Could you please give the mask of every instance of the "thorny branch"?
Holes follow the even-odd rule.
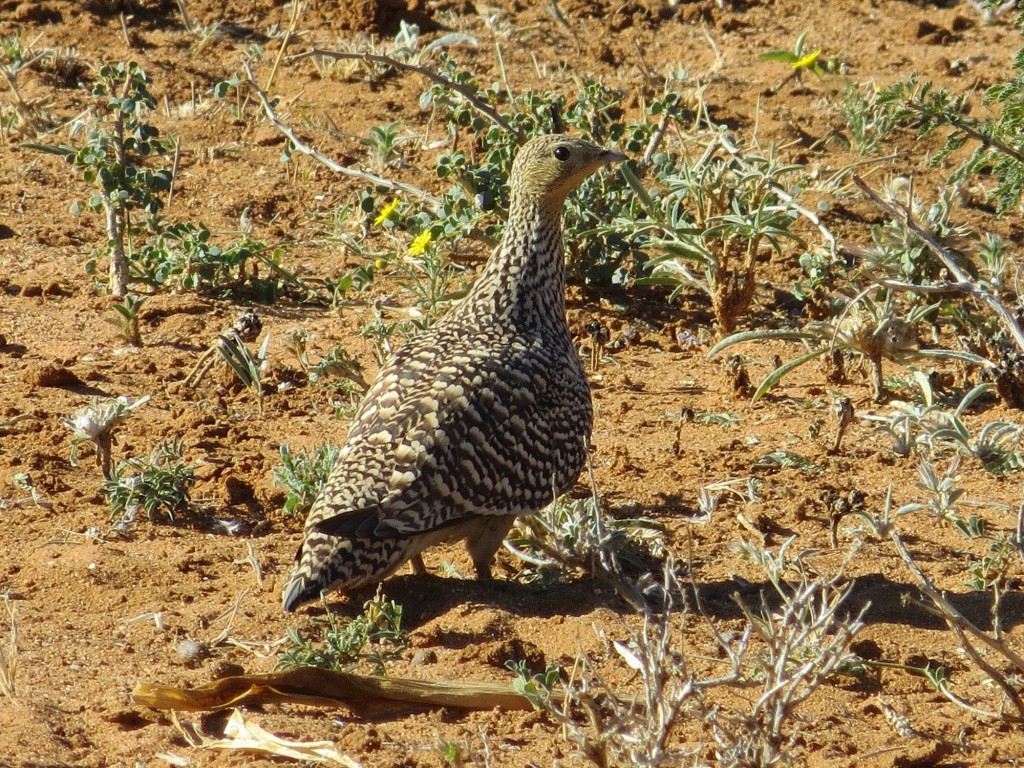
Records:
[[[325,49],[313,49],[306,52],[290,56],[288,61],[294,61],[316,56],[339,59],[357,59],[369,63],[381,64],[405,71],[417,73],[442,86],[458,92],[476,109],[493,122],[505,130],[516,135],[521,141],[523,137],[520,132],[515,130],[507,120],[491,106],[480,100],[470,88],[451,80],[426,67],[406,63],[385,55],[377,54],[333,51]]]
[[[1020,350],[1024,352],[1024,334],[1010,311],[994,296],[976,284],[958,264],[952,253],[929,232],[916,221],[910,209],[903,205],[886,201],[860,177],[854,174],[853,181],[870,200],[892,218],[903,220],[908,228],[923,240],[953,276],[958,287],[990,308],[997,316],[1014,340]]]
[[[289,139],[295,149],[307,155],[337,173],[360,179],[395,192],[400,192],[420,198],[435,208],[439,205],[436,198],[423,190],[413,185],[388,179],[369,172],[349,168],[324,155],[303,142],[288,125],[281,121],[266,94],[257,83],[248,62],[244,62],[243,67],[250,86],[256,94],[269,121],[276,128]]]

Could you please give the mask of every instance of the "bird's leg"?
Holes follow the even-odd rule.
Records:
[[[410,564],[414,575],[423,575],[427,573],[427,570],[421,554],[415,554],[410,560]]]
[[[473,562],[478,580],[483,581],[492,580],[491,567],[494,554],[500,548],[505,537],[515,521],[517,515],[504,515],[500,516],[490,516],[481,518],[479,526],[467,536],[466,546]]]

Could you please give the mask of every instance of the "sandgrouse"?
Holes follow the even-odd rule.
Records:
[[[514,162],[510,182],[510,210],[504,237],[467,296],[434,326],[407,342],[383,365],[362,402],[329,479],[309,514],[296,561],[283,591],[283,607],[287,612],[333,588],[349,590],[378,583],[412,558],[414,570],[422,570],[421,551],[440,542],[465,539],[479,579],[489,579],[492,559],[517,516],[536,512],[572,486],[582,469],[593,420],[590,390],[566,321],[561,217],[566,197],[581,181],[606,164],[625,159],[623,155],[565,135],[543,135],[524,144]]]

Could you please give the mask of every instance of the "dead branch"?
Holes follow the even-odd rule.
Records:
[[[435,197],[415,186],[385,178],[369,172],[349,168],[322,154],[302,141],[287,124],[280,120],[266,94],[257,83],[248,62],[244,62],[243,67],[250,86],[256,94],[269,121],[276,128],[289,139],[295,149],[307,155],[337,173],[360,179],[395,192],[400,192],[420,198],[436,209],[439,203]]]
[[[471,89],[447,78],[428,68],[403,62],[385,55],[366,53],[344,52],[325,49],[314,49],[288,57],[289,62],[317,56],[327,58],[361,60],[368,63],[376,63],[402,70],[419,74],[436,83],[457,92],[464,98],[479,112],[505,130],[516,135],[521,141],[523,136],[511,126],[505,118],[492,107],[479,99]]]
[[[860,177],[854,174],[853,181],[871,201],[890,217],[903,220],[908,228],[921,238],[954,277],[957,287],[989,307],[996,315],[1015,342],[1020,350],[1024,352],[1024,334],[1010,311],[994,296],[975,283],[971,278],[958,264],[952,253],[914,219],[912,212],[907,206],[885,200]]]

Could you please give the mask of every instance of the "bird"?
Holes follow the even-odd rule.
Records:
[[[561,219],[566,198],[584,179],[607,165],[627,159],[624,154],[563,133],[530,138],[517,152],[510,175],[508,216],[503,238],[465,297],[434,325],[407,341],[382,365],[359,406],[339,455],[304,524],[303,538],[282,592],[282,608],[289,612],[335,589],[347,592],[379,583],[411,560],[414,573],[426,572],[420,553],[433,545],[465,539],[478,580],[490,580],[492,559],[518,516],[535,513],[572,487],[585,465],[593,417],[590,389],[566,319],[564,245]]]

